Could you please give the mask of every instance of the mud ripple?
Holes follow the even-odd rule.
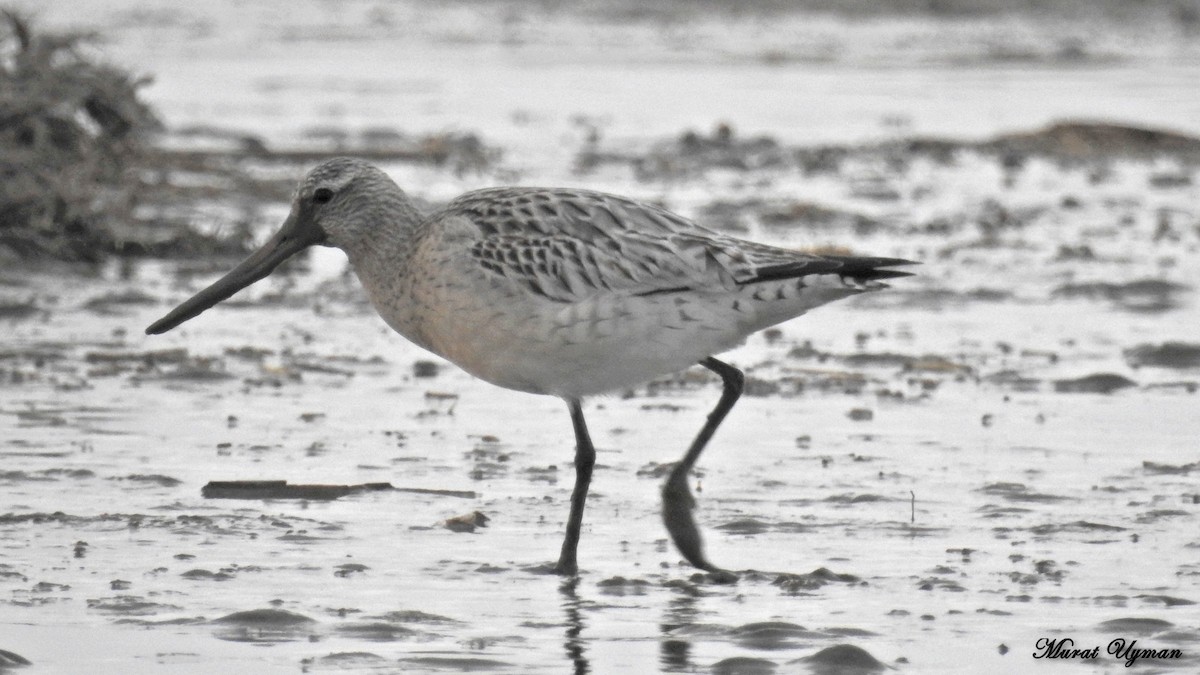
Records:
[[[868,675],[891,669],[866,650],[860,647],[849,644],[840,644],[823,649],[812,655],[797,659],[791,663],[806,665],[813,675]]]
[[[749,623],[733,628],[730,632],[730,636],[738,646],[750,649],[771,651],[796,648],[802,646],[804,640],[818,639],[824,636],[820,633],[812,631],[800,625],[781,621],[765,621]]]
[[[1101,622],[1097,627],[1101,632],[1141,636],[1153,635],[1174,628],[1174,624],[1166,620],[1142,617],[1124,617]]]
[[[638,596],[645,595],[651,583],[643,579],[630,579],[620,576],[614,576],[600,581],[596,584],[601,593],[605,595],[621,597],[628,596]]]
[[[514,664],[508,662],[492,659],[465,657],[440,657],[429,656],[399,659],[401,667],[406,667],[418,672],[492,672],[498,670],[509,670],[515,668]]]
[[[210,622],[217,627],[213,634],[219,639],[236,642],[268,643],[296,641],[306,639],[313,633],[318,623],[313,619],[301,614],[273,608],[234,612]]]
[[[410,638],[419,635],[418,631],[394,623],[384,622],[359,622],[335,626],[335,632],[347,637],[372,642],[392,642]]]
[[[1032,491],[1025,484],[1008,482],[999,482],[986,485],[977,491],[986,494],[1001,497],[1011,502],[1026,503],[1054,503],[1072,500],[1068,497]]]
[[[1126,362],[1132,367],[1148,366],[1179,369],[1200,367],[1200,344],[1180,342],[1167,342],[1159,344],[1140,344],[1123,352]]]
[[[786,573],[778,575],[771,583],[781,588],[784,593],[795,595],[805,592],[818,589],[826,585],[833,583],[857,584],[862,583],[862,579],[854,575],[834,572],[823,567],[806,574],[798,574]]]
[[[1050,295],[1054,298],[1082,298],[1092,300],[1107,300],[1117,308],[1134,313],[1158,313],[1173,310],[1181,306],[1183,302],[1183,295],[1193,289],[1188,286],[1160,279],[1144,279],[1123,283],[1097,282],[1063,284],[1055,288]]]
[[[383,657],[370,652],[357,651],[355,652],[341,652],[333,653],[314,659],[305,659],[301,662],[305,672],[322,672],[327,670],[345,672],[365,672],[392,670],[392,663]]]
[[[174,605],[147,600],[139,596],[117,596],[112,598],[92,599],[87,599],[87,605],[90,610],[117,616],[141,616],[154,615],[164,612],[182,611],[182,608]]]
[[[1119,374],[1109,373],[1097,373],[1077,378],[1054,380],[1055,391],[1059,393],[1087,393],[1110,394],[1125,389],[1137,386],[1137,382]]]
[[[752,657],[729,657],[712,664],[710,671],[713,675],[774,675],[779,669],[776,663],[770,660]]]
[[[451,618],[418,610],[396,610],[372,617],[370,617],[378,620],[397,623],[409,623],[425,625],[462,625],[462,622]]]

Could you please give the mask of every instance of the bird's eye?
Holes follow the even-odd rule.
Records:
[[[318,188],[313,193],[312,199],[316,203],[321,204],[328,203],[333,197],[333,191],[328,188]]]

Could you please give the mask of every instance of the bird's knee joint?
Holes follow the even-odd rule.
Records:
[[[735,390],[740,394],[743,391],[746,379],[745,374],[739,370],[735,370],[729,377],[728,382],[730,387]]]

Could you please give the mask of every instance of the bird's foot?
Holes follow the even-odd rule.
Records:
[[[568,562],[560,559],[557,563],[547,563],[539,564],[525,568],[525,571],[535,574],[542,575],[555,575],[565,577],[574,577],[578,575],[578,565],[573,561]]]
[[[578,571],[576,547],[569,541],[564,543],[558,560],[551,570],[552,573],[564,577],[573,577],[578,575]]]
[[[703,539],[692,513],[696,503],[689,489],[686,472],[673,471],[664,484],[662,490],[662,513],[664,524],[675,546],[688,562],[699,569],[709,572],[718,583],[731,583],[737,579],[736,575],[712,564],[705,555],[703,549]]]

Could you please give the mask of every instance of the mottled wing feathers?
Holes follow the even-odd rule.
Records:
[[[592,247],[578,239],[562,236],[525,237],[518,235],[493,235],[481,239],[471,247],[470,254],[489,272],[524,284],[534,293],[557,301],[570,302],[591,296],[599,292],[636,292],[695,282],[694,274],[676,259],[664,252],[660,256],[645,250],[638,256],[625,255],[623,251]]]
[[[908,273],[878,268],[910,263],[899,259],[814,256],[721,235],[663,209],[616,196],[587,191],[528,188],[498,188],[468,193],[450,203],[441,215],[465,216],[481,233],[469,252],[485,270],[527,286],[532,293],[557,301],[574,302],[601,293],[648,295],[685,291],[731,291],[742,285],[815,274],[836,274],[862,281],[904,276]]]
[[[446,210],[468,215],[485,236],[498,235],[518,235],[522,236],[553,235],[574,238],[595,246],[612,247],[615,238],[629,232],[664,236],[689,232],[710,236],[717,234],[666,210],[619,196],[585,190],[538,188],[493,188],[466,193],[450,203]]]

